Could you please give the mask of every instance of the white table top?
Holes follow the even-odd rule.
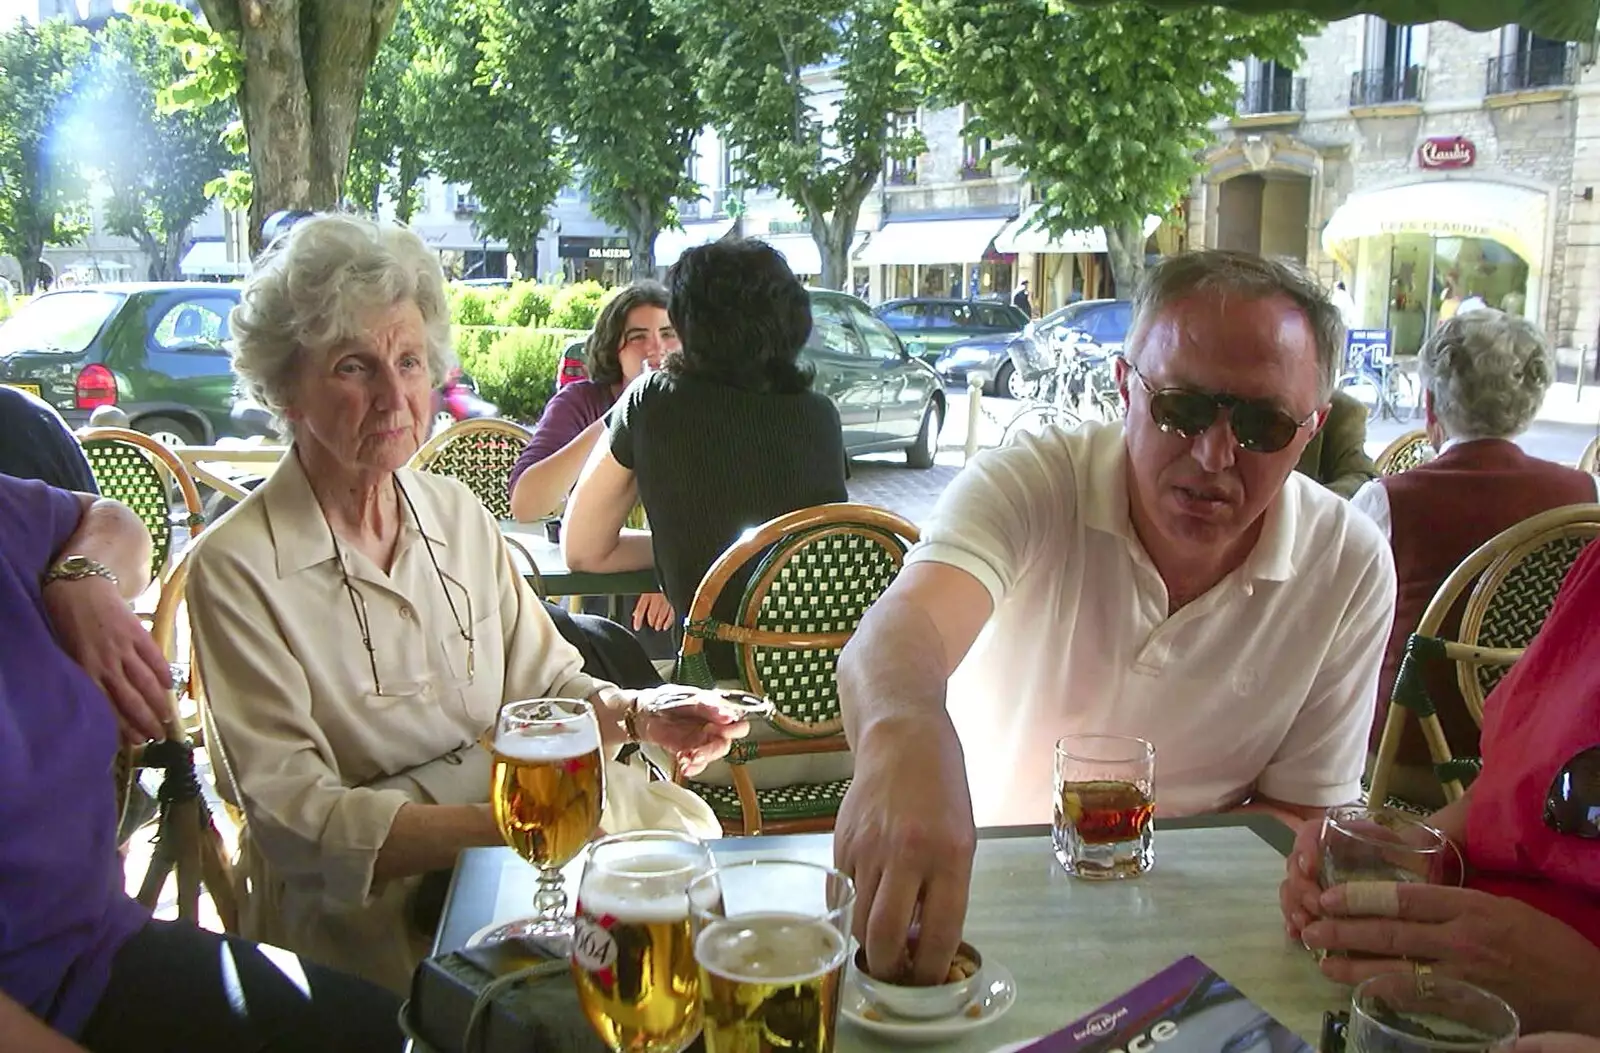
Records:
[[[1195,954],[1269,1012],[1316,1046],[1324,1011],[1346,1007],[1348,993],[1322,977],[1309,953],[1286,936],[1276,901],[1284,868],[1283,856],[1240,819],[1239,825],[1157,830],[1155,871],[1138,880],[1100,883],[1079,881],[1066,875],[1053,859],[1048,836],[1008,836],[1022,831],[992,832],[978,843],[965,936],[990,959],[1002,962],[1016,975],[1018,1003],[996,1023],[939,1047],[957,1053],[982,1053],[1001,1045],[1049,1033],[1111,1000],[1185,955]],[[435,950],[453,950],[484,925],[526,915],[532,902],[536,872],[507,849],[478,849],[462,856]],[[713,846],[719,862],[773,855],[832,863],[831,834],[726,840]],[[843,1022],[837,1048],[842,1051],[891,1049],[888,1042]],[[569,867],[569,896],[578,870]]]

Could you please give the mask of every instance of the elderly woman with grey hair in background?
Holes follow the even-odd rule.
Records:
[[[616,747],[634,732],[696,771],[722,754],[746,725],[709,703],[653,712],[654,694],[624,691],[583,673],[579,652],[559,635],[539,599],[510,565],[495,520],[460,483],[403,468],[428,434],[432,390],[449,365],[446,291],[437,258],[413,232],[352,217],[327,215],[303,220],[260,257],[232,318],[235,371],[286,426],[292,445],[272,476],[198,541],[190,557],[188,596],[226,793],[246,814],[241,871],[249,884],[241,920],[247,934],[403,991],[430,938],[417,896],[423,875],[449,870],[461,849],[501,842],[489,804],[490,756],[478,743],[506,701],[546,695],[594,701],[604,743]]]
[[[1419,467],[1369,483],[1357,492],[1351,503],[1372,517],[1391,540],[1398,579],[1397,607],[1379,686],[1378,709],[1368,745],[1375,756],[1404,647],[1435,592],[1452,570],[1476,548],[1510,526],[1553,507],[1597,501],[1596,477],[1526,454],[1512,441],[1533,419],[1553,378],[1554,361],[1542,332],[1529,321],[1489,309],[1461,313],[1443,323],[1421,349],[1420,372],[1426,429],[1439,456]],[[1394,784],[1396,795],[1435,808],[1445,804],[1420,727],[1411,722],[1402,741]],[[1435,670],[1428,683],[1454,752],[1476,755],[1477,732],[1449,670]],[[1448,623],[1442,628],[1447,636],[1457,626]]]

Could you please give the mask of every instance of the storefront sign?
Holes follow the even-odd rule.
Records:
[[[1388,363],[1392,358],[1392,335],[1389,329],[1350,329],[1347,334],[1346,357],[1346,368],[1350,370],[1373,368]]]
[[[558,242],[559,257],[566,259],[612,260],[625,260],[630,258],[631,251],[625,238],[603,237],[561,236]]]
[[[1453,137],[1433,137],[1424,141],[1418,149],[1419,166],[1426,169],[1452,169],[1470,167],[1476,162],[1476,149],[1472,140],[1459,136]]]

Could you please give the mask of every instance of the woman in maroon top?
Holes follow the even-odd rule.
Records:
[[[1594,976],[1600,975],[1600,661],[1600,546],[1590,545],[1571,570],[1540,634],[1487,700],[1482,735],[1484,769],[1463,798],[1434,814],[1431,823],[1463,847],[1469,870],[1465,888],[1412,884],[1383,886],[1384,910],[1374,917],[1374,889],[1353,897],[1346,886],[1320,892],[1317,885],[1318,824],[1303,827],[1280,896],[1289,932],[1310,947],[1374,955],[1369,959],[1328,957],[1321,967],[1333,979],[1350,982],[1397,968],[1467,980],[1503,996],[1520,1013],[1526,1031],[1565,1030],[1600,1037],[1600,1000],[1593,997]]]
[[[538,520],[560,509],[594,447],[606,430],[605,416],[627,386],[646,371],[658,369],[666,355],[679,349],[679,340],[667,312],[668,292],[659,282],[643,280],[623,288],[601,311],[585,346],[588,379],[566,385],[550,400],[510,475],[510,506],[513,517],[522,522]],[[664,596],[657,593],[639,597],[632,618],[633,629],[667,630],[675,617]]]

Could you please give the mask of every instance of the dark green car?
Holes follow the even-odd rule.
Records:
[[[895,331],[911,352],[930,364],[934,364],[945,347],[959,340],[1019,332],[1029,323],[1029,317],[1019,308],[1002,302],[923,297],[888,300],[873,309],[873,313]]]
[[[87,424],[93,409],[114,404],[127,414],[134,428],[173,444],[207,444],[232,432],[230,417],[235,381],[227,348],[229,311],[239,302],[239,287],[206,283],[105,284],[57,291],[35,297],[0,327],[0,384],[27,389],[55,407],[74,429]]]

